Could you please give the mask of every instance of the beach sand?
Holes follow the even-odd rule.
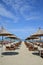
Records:
[[[2,57],[0,56],[0,65],[43,65],[43,58],[40,57],[40,56],[31,54],[33,53],[33,51],[29,51],[28,48],[26,48],[26,46],[25,46],[24,42],[21,43],[21,46],[19,47],[20,48],[14,51],[9,51],[9,52],[11,52],[12,54],[10,55],[10,53],[6,55],[4,55]],[[8,51],[3,50],[3,54],[4,52],[8,52]],[[3,49],[4,49],[4,48]]]

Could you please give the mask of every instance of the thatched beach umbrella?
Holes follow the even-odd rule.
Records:
[[[6,37],[12,39],[20,39],[16,37],[18,36],[15,35],[11,35]]]
[[[10,39],[10,43],[11,41],[11,39],[18,39],[16,35],[13,35],[5,37]]]
[[[1,43],[3,48],[3,39],[4,41],[3,36],[13,35],[5,30],[7,29],[5,29],[2,27],[1,26],[0,32],[0,36],[2,36],[2,42]],[[1,51],[2,53],[2,50]]]
[[[41,36],[43,36],[43,31],[40,27],[37,32],[30,36],[36,37],[40,37],[40,41],[41,40]]]
[[[17,40],[21,41],[22,40],[15,35],[10,35],[12,36],[8,36],[5,38],[10,38],[10,42],[11,40],[12,39]]]
[[[24,40],[33,40],[31,41],[38,39],[38,37],[31,36],[29,37],[28,37]]]
[[[5,29],[2,27],[1,26],[0,32],[0,36],[2,36],[2,42],[3,40],[3,36],[6,36],[13,35],[5,30],[7,29]]]

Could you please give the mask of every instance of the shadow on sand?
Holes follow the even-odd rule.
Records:
[[[39,53],[33,53],[31,54],[39,56]]]
[[[2,55],[7,55],[5,56],[10,55],[18,55],[20,53],[16,52],[3,52]]]

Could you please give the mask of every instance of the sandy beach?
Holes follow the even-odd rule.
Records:
[[[0,55],[0,65],[43,65],[43,58],[41,58],[41,57],[37,55],[33,55],[33,53],[32,55],[33,51],[29,51],[26,47],[24,43],[25,42],[22,42],[20,47],[18,47],[20,48],[14,51],[5,51],[3,47],[3,54],[5,52],[9,52],[9,54],[5,55],[4,54],[2,58]],[[11,56],[10,54],[11,52]],[[0,49],[0,51],[1,51],[1,50]]]

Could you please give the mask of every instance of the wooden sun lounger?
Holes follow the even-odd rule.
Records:
[[[30,43],[25,42],[26,47],[28,48],[30,44]]]
[[[34,51],[34,49],[32,45],[31,46],[30,45],[28,49],[30,50],[28,51]]]
[[[38,50],[38,46],[36,45],[34,45],[34,51],[37,51]]]
[[[6,50],[15,50],[17,48],[13,47],[6,46]]]

